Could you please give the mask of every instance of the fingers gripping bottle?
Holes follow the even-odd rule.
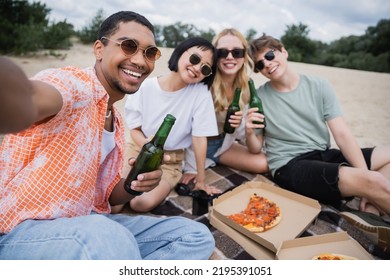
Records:
[[[255,88],[254,83],[252,79],[249,79],[248,84],[249,84],[250,94],[250,99],[249,106],[250,108],[254,108],[256,107],[258,108],[258,112],[264,115],[264,111],[261,99],[258,96]],[[264,127],[266,127],[266,122],[264,118]],[[261,124],[263,123],[257,122],[253,122],[256,124]]]
[[[131,182],[137,178],[138,174],[154,171],[154,170],[158,169],[162,162],[164,152],[163,147],[174,124],[176,119],[173,115],[167,114],[157,132],[150,142],[145,143],[136,159],[135,164],[130,171],[124,183],[124,187],[126,191],[132,195],[137,196],[142,194],[142,192],[135,191],[131,189]]]
[[[224,124],[224,132],[230,134],[234,133],[235,129],[229,122],[230,116],[235,114],[236,112],[240,111],[239,103],[241,91],[241,88],[236,88],[234,95],[233,101],[232,102],[229,106],[227,110],[226,116]]]

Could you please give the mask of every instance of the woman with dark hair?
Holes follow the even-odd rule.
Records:
[[[182,162],[184,155],[184,149],[193,145],[197,165],[200,171],[196,177],[195,190],[216,191],[211,187],[205,185],[205,165],[207,145],[207,137],[217,135],[218,132],[212,97],[209,90],[214,79],[217,59],[215,47],[208,40],[194,36],[182,42],[175,48],[168,62],[170,71],[167,75],[151,78],[145,81],[136,94],[128,96],[125,107],[125,119],[130,130],[131,139],[126,152],[128,156],[136,157],[142,146],[157,130],[167,113],[176,117],[176,121],[165,144],[164,148],[171,159],[162,165],[163,175],[159,185],[153,191],[140,195],[131,201],[130,206],[134,211],[141,212],[150,211],[162,202],[180,180],[182,173]],[[123,172],[128,174],[128,169]]]
[[[248,83],[253,67],[253,63],[248,53],[249,46],[247,41],[240,31],[234,28],[226,28],[214,37],[213,44],[217,50],[217,67],[215,79],[211,87],[211,91],[213,98],[215,111],[219,132],[219,136],[208,137],[207,162],[206,168],[218,164],[226,166],[238,170],[254,173],[266,173],[268,170],[268,164],[264,153],[251,153],[246,146],[245,123],[244,116],[249,106],[250,92]],[[178,188],[190,191],[193,179],[195,178],[197,171],[192,149],[186,149],[185,156],[184,173]],[[236,87],[241,89],[240,101],[239,103],[241,110],[230,117],[230,125],[236,129],[233,134],[224,134],[223,128],[226,117],[227,109],[229,105],[233,100],[234,94]]]

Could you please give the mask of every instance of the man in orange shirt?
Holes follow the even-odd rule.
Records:
[[[212,235],[204,225],[181,217],[161,218],[110,214],[111,206],[127,203],[138,194],[154,189],[161,178],[161,170],[139,175],[131,185],[132,190],[126,191],[123,186],[124,179],[120,176],[123,164],[124,128],[120,113],[112,104],[137,91],[140,85],[153,70],[155,61],[160,57],[160,52],[156,46],[153,26],[145,17],[133,12],[118,12],[107,18],[100,27],[98,38],[93,47],[96,60],[95,66],[83,69],[72,67],[44,70],[33,77],[34,105],[37,109],[38,115],[31,127],[17,134],[6,136],[0,149],[0,259],[208,259],[215,246]]]

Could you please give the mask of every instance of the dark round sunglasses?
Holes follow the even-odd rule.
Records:
[[[126,39],[122,41],[118,41],[110,39],[106,37],[102,37],[101,39],[105,39],[113,42],[120,46],[121,49],[126,56],[131,56],[135,55],[138,51],[138,50],[142,50],[143,52],[143,57],[150,62],[154,62],[158,60],[161,56],[161,52],[158,48],[154,46],[148,47],[144,49],[140,47],[136,41],[132,39]]]
[[[243,58],[245,55],[245,49],[238,49],[238,48],[230,50],[223,48],[219,49],[217,49],[217,53],[218,59],[221,58],[227,58],[230,52],[232,54],[233,58]]]
[[[264,55],[264,59],[258,61],[255,63],[254,68],[255,72],[259,72],[263,69],[265,65],[264,64],[264,60],[271,61],[275,58],[275,53],[274,55],[275,49],[273,49],[269,51]]]
[[[202,63],[200,67],[202,75],[204,75],[206,77],[211,75],[212,74],[212,70],[210,66],[208,64]],[[200,63],[201,61],[201,57],[198,55],[194,53],[192,54],[191,54],[189,58],[189,62],[193,65],[196,65]]]

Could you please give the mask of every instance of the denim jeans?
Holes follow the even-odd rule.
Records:
[[[206,157],[212,160],[216,163],[219,163],[219,155],[218,157],[214,157],[214,155],[222,145],[224,140],[224,138],[219,138],[221,139],[214,139],[212,140],[208,139],[207,148],[207,152]]]
[[[186,218],[178,217],[161,218],[145,216],[131,216],[119,214],[90,214],[92,215],[69,218],[60,218],[52,220],[27,220],[21,223],[9,233],[0,236],[0,259],[110,259],[142,259],[161,260],[208,259],[212,253],[215,245],[213,237],[208,228],[204,225]]]

